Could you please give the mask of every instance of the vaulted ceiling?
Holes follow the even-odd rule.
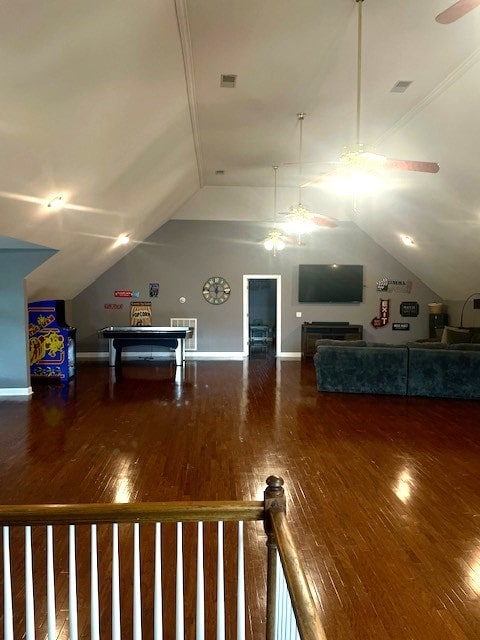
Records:
[[[454,3],[450,0],[363,0],[361,141],[373,145],[386,157],[439,162],[440,172],[387,171],[380,191],[355,197],[332,191],[329,176],[343,147],[356,141],[358,4],[355,0],[161,0],[139,3],[132,0],[86,0],[66,3],[62,0],[17,0],[0,6],[0,138],[0,234],[57,249],[57,253],[27,278],[30,295],[72,298],[169,218],[186,218],[266,220],[272,216],[273,164],[278,164],[278,209],[284,210],[298,199],[297,185],[312,181],[302,192],[302,201],[316,212],[355,223],[445,299],[460,300],[480,288],[480,189],[478,180],[480,121],[480,7],[451,24],[439,24],[434,17]],[[301,175],[297,164],[299,148],[298,112],[305,112]],[[44,204],[55,194],[63,194],[67,207],[57,212]],[[237,75],[236,88],[220,87],[220,74]],[[120,248],[114,243],[121,232],[129,234],[133,242]],[[390,91],[399,80],[412,82],[404,94]],[[408,248],[399,241],[402,234],[413,236],[416,246]]]

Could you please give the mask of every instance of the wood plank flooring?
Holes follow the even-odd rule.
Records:
[[[480,638],[480,402],[317,393],[312,362],[276,361],[267,355],[245,361],[187,362],[184,382],[174,381],[175,367],[169,362],[125,363],[121,379],[104,363],[79,363],[76,379],[67,386],[36,385],[31,400],[0,400],[0,503],[107,502],[207,499],[261,499],[267,475],[282,475],[288,495],[288,515],[331,640],[471,640]],[[246,563],[253,567],[257,600],[251,603],[250,638],[262,638],[253,625],[263,615],[262,570],[258,568],[265,552],[261,526],[249,541],[254,544]]]

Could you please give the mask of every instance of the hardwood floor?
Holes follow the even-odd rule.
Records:
[[[472,401],[330,394],[316,392],[313,362],[277,361],[267,355],[244,362],[187,362],[184,382],[174,381],[175,367],[169,362],[126,363],[120,380],[105,363],[80,363],[75,380],[67,386],[37,385],[31,400],[0,400],[0,503],[21,503],[188,500],[193,499],[261,499],[267,475],[282,475],[288,496],[288,515],[330,639],[421,640],[472,640],[480,637],[480,403]],[[265,551],[260,527],[248,562],[258,573],[253,579],[262,583],[257,569]],[[252,619],[261,615],[264,593],[252,604]]]

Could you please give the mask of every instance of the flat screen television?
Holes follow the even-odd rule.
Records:
[[[351,265],[333,264],[327,265],[315,264],[300,264],[299,269],[299,302],[304,303],[358,303],[363,301],[363,265]]]

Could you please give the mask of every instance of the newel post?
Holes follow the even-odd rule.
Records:
[[[266,481],[267,486],[264,492],[264,505],[265,513],[264,526],[267,537],[267,601],[266,624],[266,640],[273,640],[275,629],[276,578],[277,545],[273,531],[270,515],[272,511],[286,511],[286,504],[285,493],[283,488],[284,482],[281,477],[269,476]]]

